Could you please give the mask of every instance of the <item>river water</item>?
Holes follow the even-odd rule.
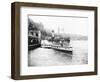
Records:
[[[65,52],[57,51],[52,49],[42,48],[37,48],[33,50],[29,51],[28,58],[28,66],[54,66],[69,65],[75,65],[84,64],[88,64],[88,44],[87,42],[89,41],[85,40],[81,40],[77,41],[71,41],[71,44],[73,48],[73,54],[63,53]]]

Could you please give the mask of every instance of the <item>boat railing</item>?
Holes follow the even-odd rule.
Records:
[[[44,44],[42,44],[42,46],[47,47],[58,48],[66,48],[64,49],[73,48],[70,46],[65,46],[67,47],[63,46],[65,47],[58,45],[54,45],[48,44],[50,45]]]

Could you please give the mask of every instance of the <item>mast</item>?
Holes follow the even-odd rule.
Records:
[[[58,35],[59,33],[59,26],[58,28]]]

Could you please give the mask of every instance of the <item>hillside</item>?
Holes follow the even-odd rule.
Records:
[[[52,29],[50,30],[49,30],[45,28],[44,27],[44,26],[41,22],[39,23],[32,21],[34,20],[28,19],[28,30],[40,30],[42,35],[42,39],[45,39],[45,37],[51,37],[52,33]],[[66,40],[66,39],[70,38],[72,40],[88,40],[88,37],[86,36],[75,34],[59,33],[61,34],[59,34],[55,33],[55,37],[58,37],[60,40],[62,38]]]

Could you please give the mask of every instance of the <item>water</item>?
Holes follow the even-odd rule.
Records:
[[[83,40],[79,41],[71,41],[71,42],[73,49],[73,54],[70,54],[58,51],[51,49],[43,48],[39,48],[29,51],[28,58],[28,66],[54,66],[69,65],[75,65],[84,64],[88,64],[88,47],[87,42],[86,40],[82,41]]]

